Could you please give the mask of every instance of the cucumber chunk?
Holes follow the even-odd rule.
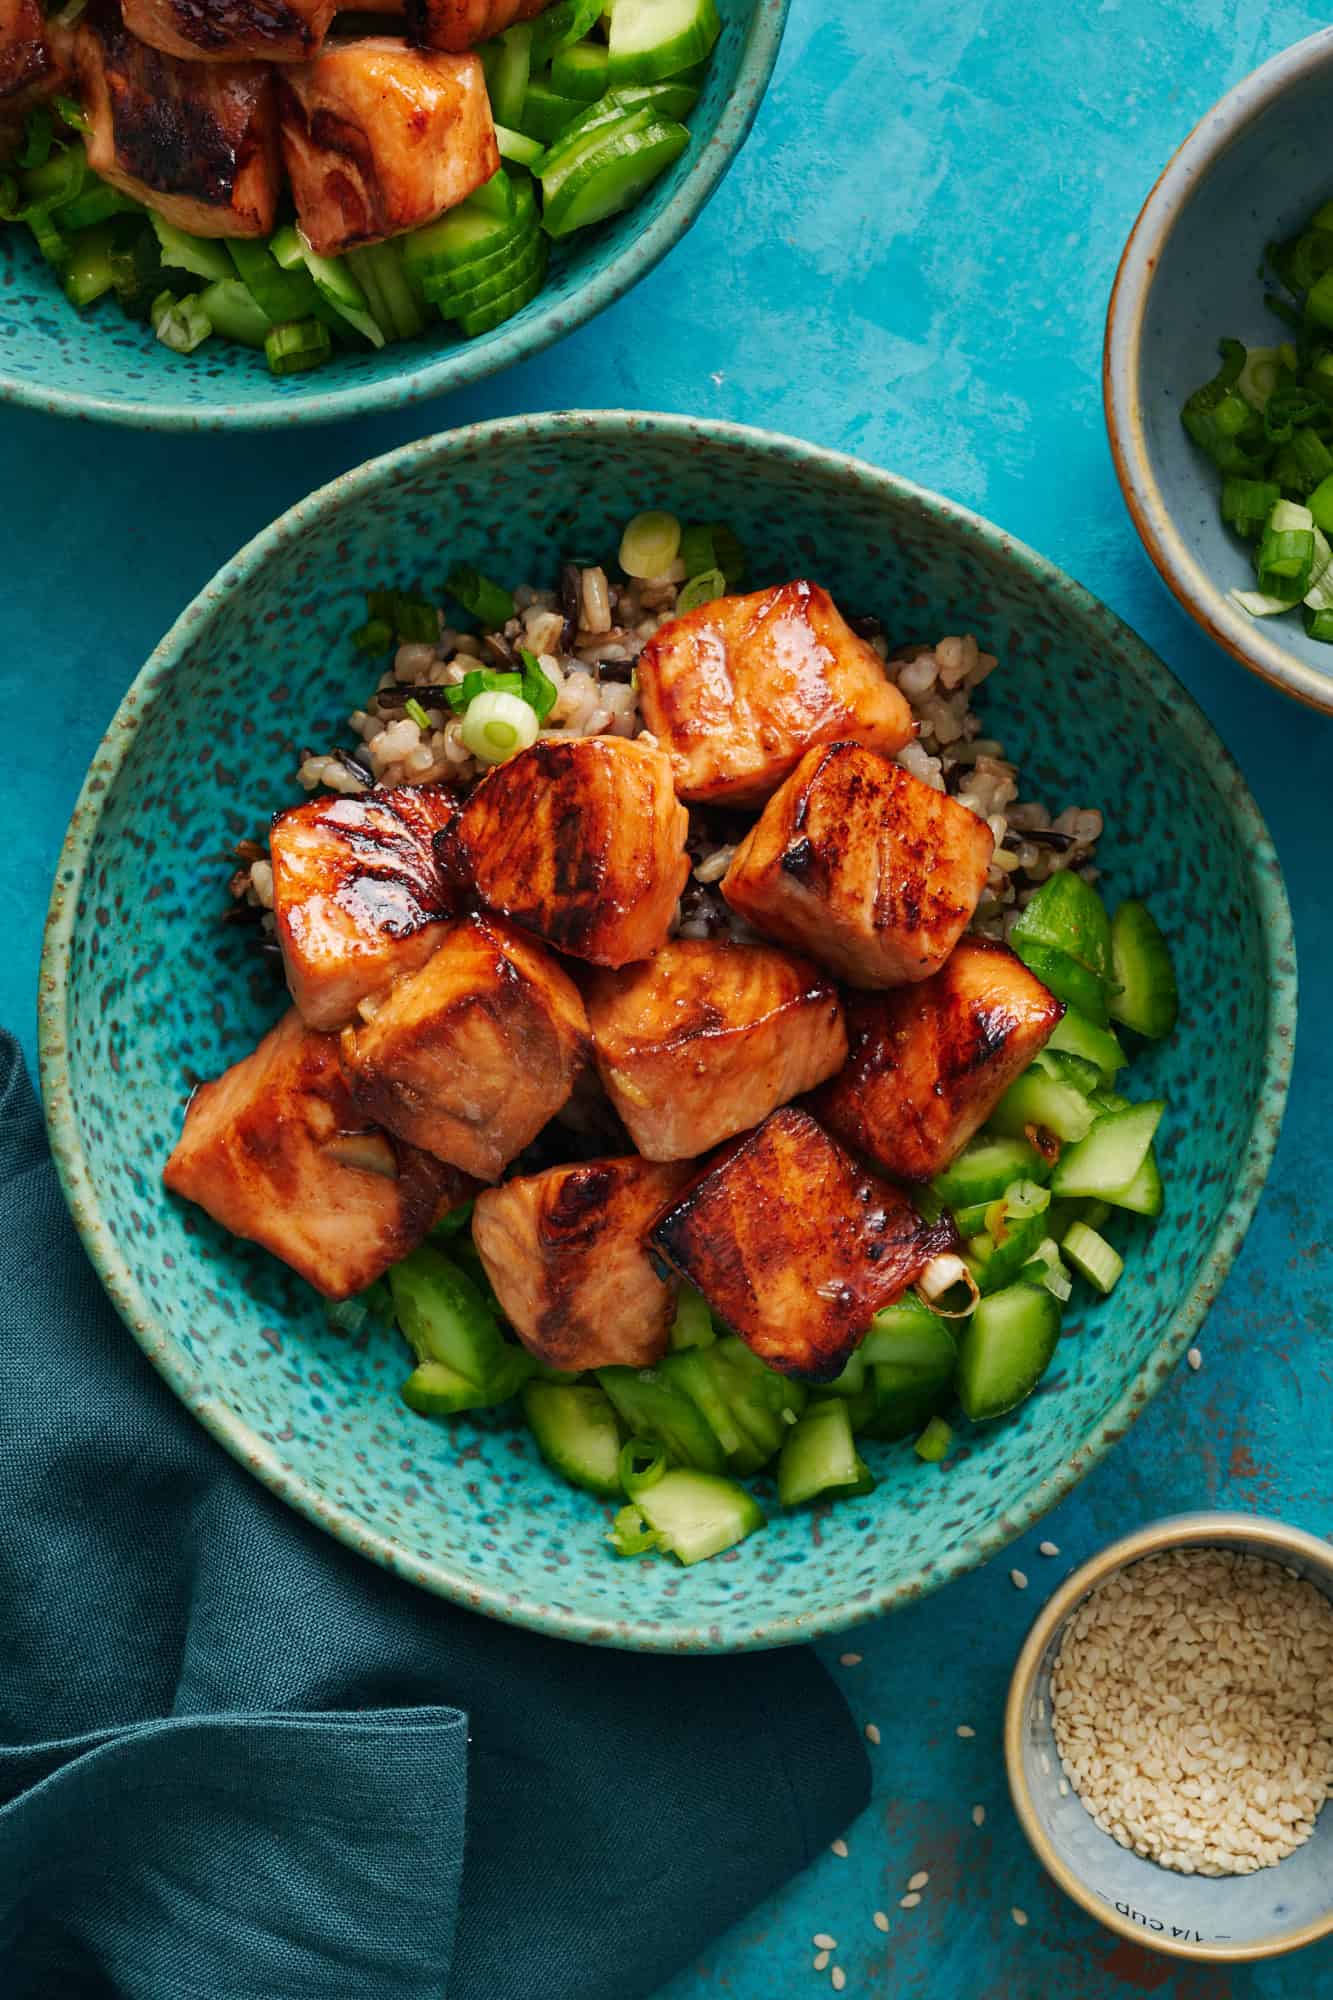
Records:
[[[302,263],[313,281],[317,291],[336,314],[376,348],[382,348],[388,336],[372,311],[366,291],[359,281],[350,258],[332,259],[315,252],[299,231],[291,231],[296,237]],[[270,251],[285,270],[297,268],[288,262],[291,246],[276,236],[270,244]]]
[[[686,1566],[722,1553],[765,1525],[764,1513],[750,1492],[726,1478],[686,1468],[671,1468],[650,1487],[640,1492],[633,1503],[657,1537],[658,1545]]]
[[[498,215],[490,205],[476,204],[471,196],[436,221],[413,231],[401,240],[402,257],[408,276],[418,281],[434,275],[455,271],[510,244],[535,222],[536,201],[530,181],[521,176],[513,182],[515,213]]]
[[[1124,1187],[1106,1192],[1102,1198],[1106,1204],[1151,1218],[1157,1217],[1162,1211],[1164,1203],[1163,1184],[1154,1149],[1150,1146],[1136,1174]]]
[[[673,121],[662,119],[633,127],[612,128],[606,138],[564,176],[553,194],[542,179],[546,196],[542,226],[550,237],[559,238],[607,219],[636,203],[649,186],[679,158],[689,145],[689,129]]]
[[[487,1399],[478,1385],[447,1364],[436,1361],[419,1362],[400,1390],[403,1401],[417,1414],[430,1417],[446,1417],[484,1406]]]
[[[267,244],[251,239],[231,238],[226,242],[235,270],[210,274],[217,277],[238,275],[259,307],[275,325],[300,320],[314,315],[320,297],[307,270],[283,270],[270,253]]]
[[[1015,924],[1010,940],[1018,950],[1020,940],[1059,951],[1105,982],[1112,975],[1111,924],[1101,898],[1092,886],[1071,870],[1052,874],[1037,890]]]
[[[533,138],[512,127],[497,122],[494,127],[497,148],[502,159],[530,169],[534,168],[542,159],[545,149],[541,141]]]
[[[1127,1060],[1122,1046],[1111,1029],[1099,1027],[1069,1006],[1046,1044],[1047,1052],[1063,1052],[1077,1056],[1096,1065],[1105,1084],[1111,1084],[1119,1070],[1125,1066]]]
[[[423,286],[424,295],[446,319],[456,319],[476,312],[520,289],[535,273],[544,269],[545,246],[535,230],[531,237],[503,259],[486,275],[477,277],[465,272],[461,277],[425,280]]]
[[[608,74],[612,86],[622,82],[649,82],[677,75],[706,59],[720,34],[721,24],[715,0],[616,0],[609,33]]]
[[[455,322],[463,336],[475,337],[488,332],[522,310],[539,292],[545,279],[548,252],[543,241],[529,274],[491,302],[470,307],[457,315]]]
[[[529,83],[517,118],[512,121],[522,132],[549,147],[575,118],[581,115],[584,107],[579,100],[562,96],[548,85],[538,80]]]
[[[1062,1243],[1063,1255],[1103,1296],[1111,1292],[1123,1271],[1123,1260],[1106,1239],[1085,1223],[1076,1221],[1067,1230]]]
[[[1137,1177],[1166,1107],[1163,1101],[1153,1101],[1102,1114],[1084,1139],[1063,1152],[1051,1182],[1052,1192],[1059,1196],[1092,1196],[1110,1200]]]
[[[990,1233],[993,1246],[988,1252],[978,1274],[978,1283],[983,1293],[992,1293],[1003,1289],[1016,1280],[1024,1267],[1037,1253],[1049,1230],[1049,1220],[1046,1206],[1018,1216],[1011,1215],[1006,1205],[1002,1216],[1003,1236],[996,1235],[994,1227]]]
[[[235,276],[208,284],[200,294],[200,303],[210,320],[216,333],[227,339],[259,349],[263,348],[272,323],[239,279]]]
[[[176,227],[155,211],[150,211],[149,220],[157,237],[163,264],[211,282],[233,278],[236,274],[225,242],[195,237]]]
[[[676,1310],[669,1335],[670,1345],[673,1351],[703,1347],[714,1344],[716,1336],[710,1311],[706,1301],[696,1289],[687,1283],[682,1283],[678,1294]]]
[[[1108,1021],[1106,984],[1102,979],[1067,953],[1044,943],[1019,937],[1016,932],[1010,940],[1015,952],[1054,997],[1074,1008],[1098,1026],[1105,1027]]]
[[[814,1402],[784,1441],[777,1469],[777,1494],[783,1507],[799,1506],[830,1490],[855,1488],[862,1473],[846,1405],[835,1397]]]
[[[1178,1016],[1177,985],[1170,952],[1162,933],[1145,905],[1132,899],[1120,905],[1112,921],[1111,940],[1115,981],[1121,990],[1110,1000],[1110,1011],[1114,1018],[1151,1040],[1170,1035]]]
[[[1012,1138],[1022,1137],[1029,1127],[1043,1128],[1065,1144],[1072,1144],[1084,1138],[1093,1126],[1096,1115],[1085,1092],[1030,1067],[999,1100],[988,1123],[991,1130]]]
[[[956,1209],[994,1200],[1011,1184],[1022,1177],[1042,1182],[1048,1178],[1052,1167],[1024,1136],[1002,1137],[984,1133],[970,1142],[942,1173],[930,1183],[931,1190],[948,1207]]]
[[[761,1454],[761,1463],[775,1455],[785,1440],[794,1418],[799,1418],[808,1405],[809,1393],[805,1386],[768,1368],[739,1338],[731,1334],[716,1344],[716,1366],[734,1416]]]
[[[996,1418],[1015,1408],[1031,1393],[1049,1364],[1059,1337],[1061,1318],[1059,1303],[1047,1289],[1020,1282],[982,1299],[966,1325],[961,1344],[958,1380],[959,1398],[966,1415],[976,1422]]]
[[[857,1412],[852,1411],[853,1425],[858,1434],[880,1441],[893,1442],[917,1434],[948,1400],[951,1393],[952,1369],[948,1381],[933,1382],[916,1376],[913,1371],[892,1365],[878,1365],[873,1369],[874,1407],[868,1417],[857,1422]]]
[[[712,1350],[695,1347],[668,1355],[658,1366],[662,1378],[672,1389],[691,1400],[720,1444],[730,1471],[744,1475],[758,1470],[770,1455],[757,1444],[739,1421],[728,1400],[729,1380]]]
[[[1064,1050],[1052,1049],[1048,1046],[1035,1058],[1031,1067],[1039,1073],[1068,1084],[1086,1098],[1101,1089],[1105,1080],[1099,1065],[1084,1057]]]
[[[676,1388],[657,1370],[637,1370],[626,1367],[607,1367],[596,1370],[597,1379],[630,1436],[650,1438],[663,1443],[677,1463],[707,1472],[721,1472],[724,1464],[723,1448],[694,1402]]]
[[[613,1404],[599,1387],[583,1384],[563,1386],[534,1380],[526,1383],[522,1398],[525,1417],[544,1459],[570,1483],[604,1497],[615,1498],[620,1494],[618,1467],[622,1439]]]
[[[531,1357],[505,1339],[495,1315],[474,1280],[437,1250],[423,1246],[389,1269],[388,1278],[397,1324],[421,1363],[440,1363],[476,1387],[480,1402],[497,1402],[515,1393],[532,1368]]]
[[[903,1371],[906,1378],[936,1382],[951,1380],[956,1361],[956,1344],[950,1322],[917,1301],[902,1300],[876,1314],[857,1354],[874,1369],[887,1365]]]
[[[532,65],[533,25],[519,21],[500,34],[493,56],[485,63],[488,88],[494,121],[499,125],[517,126],[520,122]]]
[[[594,102],[604,94],[608,86],[608,51],[605,45],[588,41],[579,41],[554,53],[550,65],[551,87],[563,96],[587,103]]]
[[[534,39],[532,51],[532,67],[534,71],[551,62],[558,53],[587,36],[606,7],[606,0],[555,0],[555,4],[547,6],[534,23]]]

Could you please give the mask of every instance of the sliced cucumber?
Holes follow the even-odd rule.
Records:
[[[532,66],[534,71],[553,61],[558,54],[584,38],[594,26],[606,6],[606,0],[556,0],[556,4],[547,6],[534,24],[534,40],[532,52]]]
[[[551,87],[563,96],[587,103],[595,101],[604,94],[608,86],[608,50],[604,44],[580,40],[553,53],[550,67]]]
[[[435,221],[401,238],[400,251],[408,276],[417,282],[446,273],[454,273],[507,247],[532,229],[536,219],[536,201],[531,182],[524,176],[510,181],[514,206],[512,214],[494,213],[493,197],[484,205],[475,205],[472,196]]]
[[[216,332],[223,337],[254,348],[263,348],[272,324],[238,277],[232,277],[209,284],[200,294],[200,302]]]
[[[150,211],[149,219],[158,240],[162,263],[210,282],[233,278],[236,273],[225,243],[217,240],[194,237],[176,227],[155,211]]]
[[[859,1424],[853,1423],[858,1433],[884,1442],[892,1442],[918,1433],[949,1397],[949,1383],[933,1382],[918,1378],[904,1379],[908,1372],[891,1365],[879,1365],[873,1371],[875,1402],[873,1412]]]
[[[539,292],[546,277],[547,252],[543,243],[531,274],[492,302],[469,309],[456,317],[455,322],[464,337],[476,337],[491,330],[522,310]]]
[[[348,257],[354,277],[364,286],[370,280],[383,317],[380,322],[387,337],[395,339],[413,338],[424,330],[426,321],[405,267],[399,243],[397,239],[352,251]]]
[[[1095,1230],[1082,1222],[1075,1221],[1067,1231],[1062,1242],[1063,1257],[1104,1296],[1111,1292],[1123,1271],[1123,1260],[1111,1245]]]
[[[573,1484],[604,1497],[617,1498],[621,1490],[618,1474],[621,1434],[614,1407],[601,1388],[586,1384],[563,1386],[547,1382],[529,1381],[522,1392],[524,1414],[542,1455],[555,1470]]]
[[[298,269],[305,263],[307,244],[296,224],[286,224],[277,230],[269,240],[268,246],[270,253],[283,270]]]
[[[733,1546],[766,1524],[763,1511],[750,1493],[729,1479],[690,1469],[671,1468],[650,1487],[639,1492],[633,1504],[656,1535],[659,1546],[686,1565],[712,1557]]]
[[[1120,905],[1111,924],[1111,942],[1115,981],[1121,990],[1109,1002],[1113,1017],[1149,1039],[1159,1039],[1171,1033],[1178,1015],[1177,985],[1170,952],[1162,933],[1145,905],[1133,899]]]
[[[709,1308],[705,1299],[693,1286],[682,1282],[678,1295],[676,1309],[669,1335],[670,1345],[673,1351],[698,1348],[712,1345],[717,1337]]]
[[[1100,977],[1066,953],[1049,945],[1013,934],[1011,943],[1015,952],[1054,997],[1073,1007],[1096,1025],[1104,1027],[1108,1021],[1106,984]]]
[[[453,1262],[432,1248],[422,1247],[389,1269],[388,1278],[395,1316],[402,1333],[422,1363],[439,1362],[478,1387],[482,1401],[500,1401],[513,1394],[532,1370],[531,1357],[505,1340],[494,1313],[475,1282]]]
[[[474,313],[518,290],[536,273],[544,271],[547,249],[538,232],[534,231],[526,241],[518,245],[487,275],[474,277],[470,271],[459,277],[427,280],[423,287],[426,298],[437,307],[443,317],[453,319]]]
[[[778,1498],[784,1507],[799,1506],[830,1490],[855,1488],[861,1476],[860,1464],[846,1406],[836,1397],[814,1401],[783,1443],[777,1474]]]
[[[821,1392],[845,1400],[854,1398],[864,1389],[866,1378],[866,1358],[862,1349],[857,1349],[850,1356],[839,1374],[821,1386]]]
[[[735,1418],[758,1449],[763,1463],[780,1449],[795,1417],[799,1418],[807,1406],[809,1395],[805,1386],[770,1369],[737,1337],[728,1335],[712,1350],[718,1375]]]
[[[612,217],[636,203],[649,186],[679,158],[689,145],[690,136],[687,127],[670,120],[655,120],[637,129],[613,128],[604,141],[564,177],[555,193],[546,192],[542,226],[551,237],[559,238]]]
[[[420,280],[425,299],[446,311],[456,303],[464,310],[474,289],[499,277],[506,278],[510,284],[524,271],[533,249],[541,240],[539,228],[534,221],[511,236],[496,250],[485,256],[474,259],[451,271],[441,271],[430,274]]]
[[[715,0],[616,0],[609,32],[608,75],[613,86],[619,83],[650,82],[677,75],[708,58],[722,28]]]
[[[1048,1046],[1035,1057],[1031,1069],[1070,1085],[1086,1098],[1101,1089],[1105,1080],[1098,1064],[1082,1056],[1060,1049],[1053,1049]]]
[[[271,254],[266,243],[250,239],[232,238],[227,244],[235,270],[262,311],[276,324],[298,321],[314,314],[319,298],[314,282],[307,270],[282,270]],[[234,275],[228,271],[213,274],[219,277]]]
[[[502,159],[530,169],[542,160],[545,150],[541,142],[507,125],[496,123],[494,128],[497,148]]]
[[[1123,1048],[1113,1032],[1108,1028],[1099,1027],[1072,1007],[1068,1008],[1047,1042],[1046,1050],[1072,1054],[1096,1065],[1105,1084],[1113,1083],[1115,1076],[1127,1061]]]
[[[512,219],[518,212],[518,200],[515,179],[501,166],[489,179],[467,197],[467,202],[475,209],[499,218]]]
[[[1022,912],[1010,936],[1016,950],[1021,942],[1043,945],[1063,953],[1106,982],[1111,976],[1111,931],[1106,909],[1096,890],[1073,871],[1062,871],[1051,876],[1040,886]]]
[[[528,85],[518,116],[511,121],[522,132],[549,147],[582,111],[584,107],[580,101],[562,96],[538,79]]]
[[[575,120],[555,145],[544,152],[536,170],[542,184],[544,202],[549,200],[572,171],[591,155],[610,134],[624,130],[639,129],[653,120],[652,107],[646,104],[626,105],[614,91]]]
[[[419,1364],[403,1384],[400,1392],[403,1400],[415,1413],[430,1417],[446,1417],[485,1406],[488,1400],[480,1386],[444,1362],[426,1361]]]
[[[1020,1282],[980,1300],[962,1335],[957,1389],[964,1412],[975,1422],[999,1417],[1017,1406],[1031,1393],[1049,1364],[1059,1338],[1061,1317],[1059,1302],[1044,1288]]]
[[[1143,1164],[1166,1106],[1163,1101],[1153,1101],[1102,1114],[1085,1138],[1062,1153],[1051,1182],[1052,1193],[1061,1196],[1094,1196],[1109,1200],[1135,1180]]]
[[[372,311],[367,293],[358,279],[350,256],[332,259],[315,252],[301,233],[293,230],[301,261],[314,283],[319,294],[345,322],[377,348],[382,348],[388,336]],[[291,270],[298,268],[289,261],[290,245],[276,237],[270,243],[270,252],[283,269]]]
[[[1014,1083],[997,1104],[988,1122],[989,1129],[1011,1138],[1022,1137],[1030,1126],[1050,1131],[1061,1143],[1072,1144],[1084,1138],[1093,1126],[1096,1115],[1085,1092],[1034,1069],[1029,1069]]]
[[[1048,1179],[1052,1167],[1025,1137],[1007,1138],[984,1133],[971,1141],[946,1169],[930,1183],[932,1192],[948,1207],[956,1209],[993,1200],[1002,1195],[1010,1184],[1025,1177],[1038,1182]]]
[[[893,1366],[927,1381],[950,1380],[956,1360],[956,1343],[949,1322],[919,1302],[904,1300],[877,1313],[858,1353],[870,1367]]]
[[[669,1386],[692,1401],[721,1445],[729,1470],[742,1475],[757,1471],[768,1456],[741,1425],[728,1400],[729,1381],[713,1350],[696,1347],[670,1354],[659,1364],[659,1373]]]
[[[721,1472],[724,1462],[723,1448],[693,1401],[670,1384],[659,1371],[607,1366],[594,1372],[630,1436],[651,1438],[664,1444],[676,1462],[704,1471]]]
[[[1150,1145],[1137,1172],[1125,1186],[1105,1193],[1103,1200],[1111,1206],[1153,1218],[1162,1212],[1164,1201],[1163,1182],[1153,1149]]]
[[[1005,1288],[1018,1278],[1023,1268],[1037,1253],[1049,1227],[1046,1211],[1038,1211],[1008,1223],[1002,1241],[992,1236],[993,1247],[988,1251],[978,1276],[978,1282],[983,1293],[993,1293]]]
[[[486,62],[488,87],[494,120],[499,125],[516,126],[520,124],[532,66],[533,25],[520,21],[501,33],[493,60]]]

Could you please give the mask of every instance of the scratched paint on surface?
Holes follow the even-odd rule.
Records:
[[[282,441],[140,438],[0,411],[0,483],[8,559],[0,683],[10,724],[53,717],[23,768],[25,809],[8,824],[9,865],[0,877],[0,1018],[22,1030],[30,1052],[40,924],[51,870],[80,777],[128,679],[177,612],[227,556],[292,500],[351,464],[435,427],[529,408],[627,404],[733,417],[858,452],[984,511],[1077,574],[1165,654],[1238,754],[1277,840],[1293,895],[1305,1004],[1291,1108],[1271,1185],[1244,1253],[1203,1334],[1201,1373],[1179,1372],[1120,1447],[1053,1516],[985,1571],[827,1651],[860,1721],[880,1725],[875,1803],[848,1835],[848,1859],[826,1855],[781,1897],[744,1921],[659,2000],[783,2000],[826,1991],[833,1961],[846,1970],[846,1994],[958,2000],[1314,2000],[1333,1991],[1333,1947],[1231,1974],[1174,1965],[1105,1934],[1050,1887],[1017,1832],[1005,1791],[998,1730],[1010,1663],[1043,1595],[1085,1555],[1137,1521],[1205,1503],[1281,1513],[1318,1532],[1333,1533],[1328,1454],[1333,1055],[1327,1023],[1333,947],[1326,888],[1333,725],[1286,703],[1210,650],[1158,586],[1131,532],[1111,470],[1100,415],[1100,327],[1118,251],[1153,177],[1197,116],[1250,68],[1327,21],[1313,6],[1244,0],[1071,0],[1052,10],[1021,0],[960,0],[951,10],[909,0],[796,0],[778,74],[748,150],[692,234],[632,296],[548,355],[443,405]],[[822,1978],[812,1970],[814,1933],[839,1940]],[[917,1907],[898,1906],[915,1869],[931,1873]],[[849,1647],[865,1657],[854,1670],[835,1665]]]

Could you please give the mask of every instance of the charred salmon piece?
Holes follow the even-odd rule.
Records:
[[[551,0],[407,0],[406,10],[412,39],[432,48],[456,53],[466,51],[496,36],[515,23],[533,19],[543,11]]]
[[[125,27],[140,40],[161,51],[197,63],[250,60],[289,63],[308,60],[321,46],[336,10],[336,0],[120,0]]]
[[[373,791],[354,797],[321,796],[276,815],[270,833],[274,916],[289,990],[305,1021],[326,1032],[350,1023],[362,1003],[382,992],[397,978],[417,970],[443,942],[443,925],[457,913],[458,901],[437,863],[433,840],[459,812],[457,795],[443,784]]]
[[[89,165],[96,173],[189,233],[212,237],[268,236],[274,226],[280,182],[276,103],[271,69],[258,63],[187,63],[141,43],[123,27],[115,10],[100,5],[84,16],[74,39],[74,60],[82,106],[90,122],[85,140]]]
[[[511,1180],[476,1197],[472,1237],[503,1310],[528,1350],[554,1367],[574,1371],[609,1365],[649,1366],[666,1352],[676,1287],[659,1276],[646,1246],[650,1224],[694,1174],[694,1164],[658,1164],[631,1156],[556,1166],[540,1174]]]
[[[403,1138],[484,1181],[493,1181],[566,1103],[589,1050],[588,1022],[578,990],[550,953],[499,918],[473,916],[456,925],[422,968],[395,986],[365,1026],[342,1034],[343,1057],[356,1102],[367,1116]]]
[[[925,1181],[944,1169],[987,1119],[1001,1096],[1044,1046],[1065,1010],[1007,946],[965,937],[939,972],[920,984],[884,994],[848,996],[847,1015],[850,1052],[846,1067],[820,1091],[814,1103],[818,1114],[842,1140],[896,1178]]]
[[[807,751],[740,845],[720,888],[728,903],[757,930],[818,958],[853,987],[891,987],[926,979],[942,965],[970,921],[985,883],[995,841],[984,819],[876,753],[853,743],[840,743]]]
[[[810,963],[768,946],[696,939],[674,939],[646,962],[593,974],[585,989],[597,1065],[605,1089],[641,1155],[654,1160],[688,1159],[757,1124],[773,1110],[841,1069],[847,1045],[840,999],[831,981]]]
[[[730,1145],[655,1224],[650,1242],[767,1365],[786,1374],[824,1382],[839,1373],[876,1314],[914,1282],[931,1258],[956,1243],[951,1221],[927,1226],[903,1193],[863,1169],[806,1111],[789,1106],[773,1113],[758,1129]]]
[[[370,1125],[354,1104],[341,1068],[337,1038],[312,1032],[291,1009],[250,1055],[196,1091],[188,1107],[183,1131],[163,1173],[166,1187],[205,1209],[222,1227],[271,1251],[329,1298],[344,1298],[361,1291],[420,1242],[440,1213],[464,1200],[474,1186],[465,1176]]]
[[[690,868],[685,849],[689,817],[676,800],[666,757],[645,743],[603,735],[562,742],[543,740],[492,770],[475,788],[445,842],[454,868],[484,902],[571,956],[617,967],[649,956],[664,942]]]
[[[37,0],[0,0],[0,102],[9,110],[9,100],[34,99],[58,87],[57,62],[47,35],[45,16]]]
[[[283,69],[279,82],[282,151],[302,232],[318,253],[332,255],[432,222],[490,178],[500,163],[483,69],[478,58],[417,49],[396,38],[370,37],[329,43],[311,62]]]
[[[799,581],[753,595],[716,599],[662,626],[639,655],[638,684],[643,721],[669,755],[678,795],[688,802],[723,802],[736,806],[762,804],[812,746],[846,738],[892,754],[913,738],[916,728],[905,698],[886,677],[879,655],[846,624],[826,591],[811,582]]]

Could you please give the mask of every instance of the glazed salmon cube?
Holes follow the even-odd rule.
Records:
[[[355,1107],[341,1068],[337,1038],[310,1031],[293,1008],[248,1056],[194,1093],[181,1136],[164,1169],[165,1187],[204,1208],[223,1227],[270,1250],[328,1298],[346,1298],[362,1290],[417,1245],[440,1215],[466,1198],[474,1186],[465,1176],[373,1127]]]
[[[722,802],[737,806],[763,804],[811,747],[843,738],[892,754],[912,739],[916,728],[906,699],[886,677],[879,655],[846,624],[826,591],[812,583],[799,581],[755,594],[714,600],[664,625],[643,650],[637,668],[642,719],[669,756],[678,795],[689,802]]]
[[[588,1052],[588,1024],[580,994],[553,956],[512,926],[494,917],[469,917],[451,929],[425,966],[395,986],[364,1027],[342,1034],[343,1057],[356,1101],[365,1115],[410,1142],[486,1181],[493,1181],[566,1103]]]
[[[920,984],[890,993],[850,996],[846,1007],[850,1052],[846,1067],[821,1090],[815,1103],[818,1114],[844,1142],[894,1176],[906,1180],[926,1180],[943,1170],[984,1123],[999,1099],[1045,1045],[1065,1010],[1008,947],[985,940],[965,937],[940,972]]]
[[[466,51],[497,36],[514,23],[533,19],[542,12],[551,0],[407,0],[406,11],[411,39],[430,47],[451,52]]]
[[[161,51],[194,62],[241,61],[299,62],[307,59],[321,46],[336,10],[336,0],[120,0],[124,25],[136,38]]]
[[[370,792],[357,796],[321,796],[276,815],[270,836],[275,921],[288,985],[298,1009],[310,1025],[327,1032],[351,1022],[361,1002],[385,990],[395,979],[418,969],[441,944],[444,926],[459,905],[436,859],[433,837],[449,825],[459,810],[457,794],[441,784]]]
[[[720,888],[728,903],[755,928],[797,949],[811,952],[853,987],[890,987],[926,979],[942,965],[967,927],[984,887],[995,841],[986,822],[953,799],[875,753],[850,742],[807,751],[740,845]]]
[[[505,1314],[528,1350],[558,1369],[574,1371],[612,1365],[649,1366],[666,1352],[676,1287],[659,1276],[646,1246],[650,1224],[693,1175],[693,1164],[658,1164],[631,1156],[558,1166],[536,1175],[513,1179],[476,1197],[472,1237]]]
[[[266,237],[274,227],[280,182],[276,102],[271,69],[259,63],[189,64],[141,43],[123,27],[114,9],[100,6],[83,17],[74,40],[74,60],[81,102],[90,122],[85,141],[89,165],[96,173],[189,233],[211,237]]]
[[[500,162],[483,69],[477,57],[420,50],[392,37],[370,37],[327,44],[311,62],[283,69],[279,83],[282,151],[301,228],[316,252],[333,256],[357,245],[378,241],[434,220],[493,176]]]
[[[839,1373],[876,1314],[914,1282],[929,1261],[956,1241],[950,1221],[927,1226],[902,1192],[861,1168],[807,1112],[790,1106],[773,1113],[757,1130],[733,1142],[656,1222],[651,1243],[767,1365],[784,1373],[824,1382]]]
[[[45,16],[37,0],[0,0],[0,102],[11,100],[34,98],[57,86],[56,62],[47,33]]]
[[[676,799],[666,757],[642,742],[596,735],[562,742],[543,740],[492,770],[471,794],[446,842],[458,880],[472,884],[481,900],[566,953],[599,964],[618,966],[650,956],[664,941],[690,869],[685,849],[689,818]]]
[[[846,1038],[840,1001],[832,982],[807,961],[763,945],[675,938],[645,962],[592,975],[586,995],[597,1066],[605,1089],[641,1155],[658,1160],[690,1158],[761,1122],[773,1109],[834,1074],[845,1060]]]

